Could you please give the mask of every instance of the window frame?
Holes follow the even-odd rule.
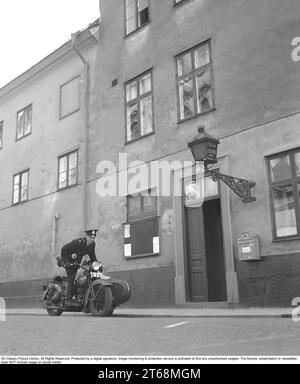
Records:
[[[296,177],[296,169],[295,154],[300,152],[300,148],[294,148],[296,149],[289,150],[271,155],[265,157],[267,169],[268,188],[270,207],[270,211],[273,242],[279,242],[289,240],[295,240],[300,239],[300,196],[299,198],[300,188],[298,191],[298,183],[300,185],[300,175]],[[273,191],[274,186],[285,186],[290,184],[292,187],[293,194],[295,206],[295,214],[297,234],[293,235],[285,236],[277,236],[276,218],[273,197]],[[272,181],[271,172],[271,168],[270,163],[272,159],[288,156],[290,162],[291,174],[290,178],[277,181]]]
[[[125,38],[126,38],[137,32],[143,28],[151,22],[150,17],[150,0],[147,0],[148,4],[148,19],[145,23],[140,26],[138,26],[139,15],[138,10],[138,0],[134,0],[135,2],[135,6],[136,12],[135,19],[137,27],[137,28],[132,31],[128,33],[127,32],[127,23],[126,0],[124,0],[124,32]]]
[[[211,38],[181,52],[175,56],[176,80],[177,107],[177,119],[179,124],[186,121],[205,115],[212,112],[216,110],[215,86],[212,53]],[[211,77],[211,82],[212,106],[210,109],[203,112],[198,112],[197,103],[197,74],[208,68],[210,69]],[[193,99],[194,111],[194,115],[186,118],[181,118],[181,114],[180,93],[179,91],[180,87],[180,81],[188,77],[192,77],[193,87]],[[198,68],[195,68],[195,51],[206,45],[208,46],[209,58],[209,63],[206,64]],[[192,61],[191,59],[192,68],[191,72],[183,74],[179,76],[179,70],[178,59],[191,52]],[[181,4],[181,2],[176,4],[177,5]]]
[[[29,201],[29,173],[30,169],[28,168],[24,170],[13,174],[12,193],[12,204],[13,206],[21,204],[26,202]],[[21,200],[22,184],[23,175],[27,173],[28,175],[27,193],[27,197],[25,200]],[[18,187],[19,188],[18,193],[18,201],[16,202],[14,202],[14,193],[15,177],[16,177],[19,176],[19,180]]]
[[[16,132],[15,141],[18,141],[28,136],[32,133],[32,129],[33,115],[33,103],[31,103],[26,106],[18,111],[17,110],[16,117]],[[31,116],[30,127],[30,131],[26,134],[24,134],[24,129],[23,131],[23,135],[19,137],[18,136],[18,117],[19,113],[24,112],[22,111],[26,112],[29,109],[31,109]]]
[[[142,214],[133,215],[129,215],[129,205],[128,198],[133,196],[139,196],[142,201],[141,207],[144,207],[144,203],[143,203],[145,191],[137,194],[130,195],[126,196],[126,210],[127,208],[126,217],[126,221],[123,225],[123,232],[124,234],[126,224],[127,225],[131,226],[136,224],[140,225],[143,223],[147,223],[152,221],[156,221],[157,229],[158,245],[159,249],[158,252],[149,252],[141,254],[136,254],[128,256],[125,256],[125,250],[123,250],[125,259],[129,259],[155,256],[159,256],[161,252],[160,245],[160,226],[158,208],[158,195],[151,195],[151,190],[147,190],[148,196],[155,197],[155,209],[145,213],[144,208],[142,208]],[[125,240],[129,239],[124,237],[123,241],[124,249],[126,244],[132,244],[132,242],[129,243]],[[131,239],[131,236],[128,238]],[[131,249],[132,252],[132,246]]]
[[[154,104],[153,83],[153,67],[145,71],[139,75],[129,80],[124,83],[124,98],[125,120],[125,145],[136,141],[151,135],[155,134],[154,113]],[[152,131],[145,134],[141,136],[141,122],[140,101],[145,98],[151,95],[151,102],[152,124]],[[139,136],[133,139],[128,140],[128,136],[127,113],[127,107],[136,104],[137,104],[138,108],[138,124]],[[147,74],[151,74],[151,91],[147,92],[141,96],[140,93],[140,87],[139,83],[140,79],[146,76]],[[134,100],[127,101],[127,86],[137,81],[137,96]]]
[[[4,124],[4,120],[0,121],[0,150],[4,149],[3,148],[3,140]]]
[[[77,149],[71,151],[59,156],[58,159],[58,163],[57,182],[57,191],[60,191],[71,188],[77,185],[78,185],[79,157],[79,150]],[[69,175],[70,171],[69,164],[69,159],[72,154],[73,154],[76,153],[76,182],[73,184],[69,185]],[[60,159],[67,157],[66,179],[67,182],[65,187],[60,187],[59,180],[60,182],[60,174],[64,172],[60,172]]]
[[[80,111],[80,75],[78,75],[60,85],[59,104],[59,120],[62,120],[67,117],[79,111]],[[64,115],[62,115],[62,91],[63,87],[75,80],[78,79],[79,83],[79,87],[78,102],[78,108]]]
[[[148,212],[145,212],[144,207],[144,197],[148,197],[144,195],[143,196],[143,192],[136,194],[132,195],[128,195],[126,198],[127,215],[126,216],[126,223],[130,224],[131,223],[135,223],[144,221],[153,218],[158,217],[158,200],[156,195],[151,196],[151,192],[149,189],[148,194],[148,196],[155,197],[155,210],[152,210]],[[131,197],[139,197],[141,201],[141,213],[134,215],[129,215],[129,205],[128,198],[130,198]]]
[[[174,7],[178,6],[188,1],[189,0],[178,0],[180,1],[173,0],[173,3]]]

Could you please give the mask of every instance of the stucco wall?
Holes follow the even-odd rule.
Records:
[[[291,41],[298,31],[299,8],[296,0],[282,2],[278,0],[222,1],[190,0],[181,6],[173,7],[173,1],[152,1],[150,5],[150,24],[124,39],[123,0],[113,2],[101,0],[102,23],[97,64],[96,80],[98,87],[98,116],[94,116],[91,133],[90,162],[90,178],[94,178],[97,164],[102,158],[116,160],[120,151],[126,151],[132,159],[150,160],[186,148],[186,138],[194,134],[196,126],[203,123],[211,134],[220,137],[298,110],[298,101],[300,94],[300,88],[296,80],[300,67],[291,60]],[[177,111],[175,69],[175,55],[204,41],[211,38],[216,100],[216,112],[177,125]],[[154,124],[156,134],[125,146],[124,82],[143,72],[153,66]],[[118,79],[118,86],[112,87],[113,79]],[[97,137],[99,130],[101,135]]]
[[[59,116],[60,86],[78,75],[82,78],[83,65],[75,53],[62,59],[56,51],[53,55],[58,55],[57,60],[51,63],[51,55],[44,60],[50,63],[41,70],[32,70],[32,75],[27,81],[23,82],[21,77],[18,85],[7,95],[5,87],[0,92],[0,121],[4,119],[4,130],[3,147],[0,151],[0,282],[28,280],[42,278],[52,275],[57,269],[54,257],[52,253],[53,241],[52,233],[54,216],[58,214],[56,243],[55,248],[58,253],[63,244],[81,235],[83,231],[82,222],[82,105],[81,110],[61,120]],[[79,171],[78,186],[57,192],[58,162],[58,156],[75,149],[79,149]],[[13,175],[29,168],[29,200],[23,203],[12,206]],[[16,142],[16,113],[21,109],[32,103],[32,133]],[[91,80],[93,79],[95,51],[95,47],[86,48],[83,52],[91,63]]]
[[[273,305],[278,304],[287,306],[291,304],[293,298],[298,297],[300,276],[299,265],[299,253],[300,245],[299,240],[273,241],[270,207],[269,189],[267,177],[267,169],[266,156],[295,148],[300,148],[300,142],[298,129],[300,121],[300,114],[296,114],[287,118],[282,118],[222,140],[220,147],[222,153],[230,154],[230,174],[255,181],[256,185],[252,193],[256,198],[256,202],[245,204],[235,195],[231,193],[231,207],[233,222],[233,236],[236,265],[238,275],[240,299],[243,302],[258,305]],[[260,242],[261,261],[251,262],[239,261],[238,257],[237,240],[242,232],[250,232],[258,235]]]
[[[246,281],[250,270],[272,286],[271,274],[281,274],[282,254],[298,252],[299,241],[274,243],[272,239],[265,155],[278,152],[283,145],[293,146],[298,139],[300,86],[298,81],[300,68],[291,58],[291,40],[297,35],[300,15],[298,0],[263,0],[219,1],[190,0],[175,8],[172,1],[150,1],[150,23],[128,37],[124,37],[124,9],[122,0],[113,3],[108,0],[101,0],[102,26],[97,61],[96,82],[98,86],[90,135],[89,166],[90,219],[99,224],[102,236],[99,242],[101,254],[113,270],[131,270],[174,264],[174,233],[162,234],[162,252],[159,257],[126,261],[123,256],[122,225],[126,218],[125,198],[118,198],[107,201],[96,196],[97,164],[102,160],[113,160],[117,166],[119,152],[127,152],[129,161],[134,160],[151,161],[159,158],[170,159],[167,155],[174,154],[172,158],[191,159],[186,149],[187,141],[195,134],[197,126],[204,124],[209,133],[220,138],[219,156],[228,156],[230,174],[255,181],[257,185],[253,192],[258,201],[247,205],[231,192],[230,199],[234,249],[240,289],[240,299],[246,301],[254,294]],[[178,124],[176,86],[176,69],[174,56],[208,39],[211,39],[216,111]],[[124,82],[153,67],[154,135],[136,141],[125,146]],[[263,261],[252,265],[238,261],[236,243],[238,236],[242,231],[253,231],[260,236]],[[270,273],[267,260],[270,255],[275,255]],[[285,260],[293,265],[297,258],[285,256]],[[172,205],[167,205],[170,215],[174,214]],[[117,78],[117,85],[113,87],[111,82]],[[297,276],[297,267],[293,273]]]
[[[266,292],[272,303],[276,303],[276,292],[283,288],[282,277],[278,280],[274,276],[285,276],[283,265],[288,264],[292,283],[277,301],[285,304],[297,289],[299,241],[273,243],[272,238],[266,168],[264,156],[300,144],[298,137],[300,86],[300,65],[291,60],[291,40],[299,34],[299,0],[261,0],[188,0],[179,6],[173,7],[173,0],[150,0],[150,23],[128,37],[124,38],[124,15],[123,0],[101,0],[101,30],[95,64],[91,70],[90,128],[88,132],[88,176],[87,225],[97,227],[100,231],[97,240],[97,253],[110,271],[124,273],[128,279],[134,280],[133,272],[138,271],[145,277],[148,269],[165,268],[172,272],[174,267],[174,232],[172,223],[174,212],[170,198],[159,199],[161,254],[155,257],[126,260],[123,255],[123,238],[122,225],[126,219],[125,197],[101,198],[96,193],[97,181],[100,175],[95,171],[100,160],[113,160],[117,165],[120,151],[128,153],[128,162],[134,160],[151,161],[159,158],[192,160],[186,143],[196,132],[196,127],[203,124],[209,133],[220,138],[219,156],[228,156],[230,174],[255,181],[257,185],[253,192],[258,201],[246,205],[231,192],[230,202],[236,269],[238,273],[241,301],[266,305],[261,299]],[[59,86],[81,72],[83,67],[78,58],[74,58],[19,90],[0,104],[0,121],[4,120],[4,149],[0,151],[0,250],[1,262],[0,280],[9,281],[42,278],[48,270],[55,271],[55,265],[47,256],[51,247],[51,232],[53,215],[60,214],[58,225],[58,248],[65,242],[80,234],[82,215],[81,186],[56,194],[57,158],[63,152],[81,146],[80,111],[59,122]],[[207,39],[211,39],[216,111],[179,124],[177,111],[175,55],[195,46]],[[153,67],[154,134],[125,146],[124,82]],[[260,236],[263,261],[254,263],[242,263],[237,260],[236,240],[242,231],[253,231]],[[30,195],[36,199],[16,207],[11,207],[12,174],[30,167]],[[33,102],[33,134],[15,143],[16,111]],[[172,273],[166,272],[169,290],[173,292]],[[87,54],[92,61],[95,50]],[[40,260],[30,268],[31,260]],[[41,198],[43,194],[54,192],[47,197]],[[17,262],[23,267],[17,271]],[[111,86],[116,78],[117,86]]]

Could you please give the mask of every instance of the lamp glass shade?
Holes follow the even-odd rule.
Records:
[[[203,140],[196,140],[193,142],[189,143],[189,146],[192,152],[195,161],[203,161],[205,160],[211,162],[217,162],[217,152],[218,144],[216,141],[212,141],[207,139]]]

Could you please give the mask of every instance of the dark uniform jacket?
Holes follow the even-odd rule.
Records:
[[[92,243],[88,246],[85,238],[78,238],[68,243],[62,247],[61,252],[61,256],[65,264],[66,263],[80,263],[84,255],[88,255],[90,258],[91,262],[97,261],[95,253],[95,243]]]

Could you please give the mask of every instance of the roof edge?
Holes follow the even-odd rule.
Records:
[[[51,67],[57,64],[58,65],[64,60],[68,59],[75,55],[73,48],[72,37],[69,40],[50,53],[35,64],[0,88],[0,99],[7,97],[13,92],[17,89],[23,86],[33,80],[37,76],[42,73],[47,71]],[[75,33],[78,35],[77,42],[77,47],[84,49],[90,47],[96,43],[95,37],[89,32],[91,28],[99,28],[100,24],[100,18],[91,23],[85,28]]]

